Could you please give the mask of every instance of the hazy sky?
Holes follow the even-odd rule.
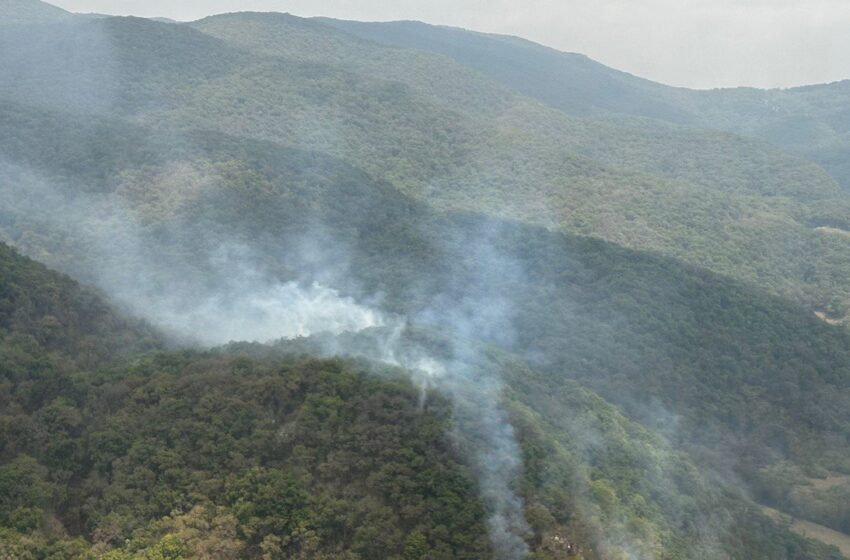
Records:
[[[72,11],[168,17],[187,21],[216,13],[245,10],[284,11],[303,16],[321,15],[342,18],[374,21],[412,19],[485,31],[518,35],[566,51],[584,53],[605,64],[669,84],[696,87],[747,85],[762,87],[780,87],[850,78],[850,0],[58,0],[51,2]]]

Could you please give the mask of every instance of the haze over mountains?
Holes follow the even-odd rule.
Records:
[[[0,3],[0,241],[0,384],[0,551],[14,557],[125,558],[841,558],[838,548],[800,537],[760,512],[761,503],[845,534],[850,531],[850,334],[844,324],[850,305],[850,88],[844,83],[777,91],[742,90],[694,91],[666,87],[518,39],[408,22],[372,24],[259,13],[224,14],[189,23],[73,15],[35,0]],[[20,256],[20,252],[94,288],[85,288]]]
[[[421,49],[448,56],[517,91],[570,114],[601,117],[616,115],[646,117],[701,128],[719,129],[765,140],[821,164],[846,188],[850,185],[847,165],[848,135],[850,124],[847,103],[850,98],[850,80],[816,86],[799,87],[783,90],[760,90],[751,88],[721,89],[702,91],[668,87],[608,68],[581,55],[560,52],[517,38],[482,34],[449,28],[429,26],[418,22],[366,23],[322,19],[328,24],[382,44]]]

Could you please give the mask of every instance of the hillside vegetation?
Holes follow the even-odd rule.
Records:
[[[265,555],[310,558],[422,557],[427,551],[435,558],[479,558],[491,554],[471,476],[458,460],[447,435],[449,404],[435,395],[425,413],[417,409],[418,391],[397,373],[381,381],[340,362],[290,358],[271,361],[198,353],[149,354],[162,346],[158,336],[146,325],[123,318],[89,290],[0,244],[0,545],[0,556],[18,559],[73,558],[259,558]]]
[[[681,418],[676,444],[706,457],[707,464],[732,465],[754,483],[775,463],[786,460],[810,472],[827,469],[847,472],[847,351],[850,346],[843,331],[808,316],[802,309],[671,260],[625,250],[601,242],[467,216],[443,217],[337,160],[294,151],[289,154],[273,144],[246,142],[208,133],[188,152],[175,154],[179,159],[191,154],[194,161],[219,161],[206,167],[173,167],[179,178],[191,171],[199,180],[195,191],[132,191],[140,238],[123,240],[129,233],[100,218],[97,204],[84,217],[84,226],[52,220],[31,206],[17,209],[30,218],[11,224],[21,244],[60,264],[64,254],[77,254],[83,263],[100,259],[103,250],[86,235],[109,235],[110,244],[148,247],[135,253],[104,253],[111,265],[126,271],[128,278],[144,270],[154,285],[166,285],[188,302],[202,303],[209,288],[227,280],[209,258],[221,241],[255,239],[254,248],[266,256],[291,252],[291,240],[314,223],[322,223],[325,237],[345,242],[353,295],[385,294],[385,308],[414,317],[437,297],[450,307],[462,304],[469,285],[481,286],[481,274],[503,279],[487,292],[494,298],[512,298],[517,336],[507,347],[541,362],[548,375],[533,383],[514,378],[521,394],[548,395],[569,379],[579,379],[654,428],[664,429],[667,417]],[[95,121],[91,138],[120,147],[119,139],[134,137],[122,127],[111,132],[110,123]],[[481,235],[507,268],[498,272],[477,269],[488,262],[479,247]],[[767,485],[762,498],[777,503],[787,498],[780,485]],[[134,149],[120,149],[121,158],[144,157],[144,144]],[[155,185],[169,176],[134,177],[140,184]],[[827,517],[840,524],[842,506],[835,503]],[[29,192],[41,185],[22,175]],[[520,277],[504,276],[504,271],[522,269]],[[99,269],[77,267],[80,276]]]
[[[480,212],[601,238],[636,249],[657,251],[755,285],[841,319],[849,297],[847,250],[850,240],[813,230],[820,225],[847,227],[848,197],[822,169],[765,145],[724,134],[626,120],[621,122],[578,120],[516,94],[451,60],[417,51],[383,47],[355,38],[318,22],[275,14],[240,14],[210,18],[189,26],[113,17],[45,31],[45,41],[31,43],[32,29],[3,34],[16,55],[0,62],[4,72],[17,78],[4,83],[0,96],[53,111],[92,111],[149,126],[170,139],[169,152],[188,140],[186,129],[205,129],[331,155],[440,209]]]
[[[41,373],[53,383],[63,383],[67,374],[78,369],[96,367],[121,356],[127,356],[160,346],[162,341],[152,328],[140,321],[115,312],[104,302],[101,295],[90,289],[82,288],[69,278],[50,271],[43,266],[17,254],[7,245],[0,243],[0,346],[3,356],[3,375],[9,381],[33,380]]]
[[[200,30],[256,52],[372,78],[402,83],[411,89],[396,91],[395,95],[360,93],[358,97],[378,100],[384,107],[367,109],[370,120],[353,126],[349,119],[361,109],[341,98],[322,105],[303,125],[284,124],[294,118],[288,111],[270,123],[275,106],[291,104],[279,95],[285,84],[275,87],[275,98],[256,93],[258,105],[241,109],[228,122],[226,109],[217,107],[215,113],[228,129],[277,141],[312,145],[310,136],[323,127],[321,149],[339,156],[411,194],[441,208],[479,211],[601,238],[634,248],[655,250],[755,284],[836,316],[843,316],[847,244],[811,230],[817,225],[847,223],[848,198],[822,170],[758,143],[719,133],[711,133],[635,121],[580,121],[508,93],[441,56],[431,61],[419,51],[379,48],[295,17],[266,14],[240,14],[210,18],[195,24]],[[426,102],[432,107],[420,110],[405,107],[397,118],[394,106]],[[373,120],[388,105],[388,128]],[[268,85],[249,79],[253,93]],[[339,106],[346,114],[326,124]],[[255,126],[248,114],[265,115]],[[378,151],[352,154],[366,147]],[[406,127],[419,131],[408,136]],[[434,117],[446,113],[443,123]],[[430,116],[419,122],[418,114]]]
[[[95,375],[77,375],[68,388],[40,406],[22,407],[14,385],[1,419],[5,429],[0,477],[4,498],[0,512],[0,553],[13,558],[248,558],[424,558],[483,558],[491,555],[472,478],[458,462],[446,436],[447,404],[435,401],[427,413],[417,411],[418,392],[403,380],[376,380],[333,362],[279,360],[270,364],[229,357],[177,354],[157,356]]]
[[[476,495],[473,471],[459,456],[464,444],[450,428],[452,407],[441,395],[431,392],[423,409],[418,390],[396,369],[362,362],[298,357],[311,349],[306,341],[283,342],[275,349],[258,345],[233,345],[216,352],[155,352],[129,359],[66,363],[54,377],[44,375],[45,364],[15,362],[16,350],[26,347],[26,336],[72,338],[75,332],[95,330],[104,317],[82,316],[77,324],[61,323],[37,329],[0,311],[5,330],[0,365],[4,390],[0,418],[0,554],[14,558],[115,559],[264,558],[491,558],[483,520],[485,512]],[[742,557],[838,559],[836,551],[792,535],[762,516],[735,491],[708,484],[684,455],[674,452],[664,440],[629,421],[603,400],[574,383],[561,384],[560,394],[550,394],[543,416],[530,405],[538,398],[539,375],[511,356],[494,351],[482,366],[504,369],[517,381],[505,403],[522,445],[525,468],[520,484],[531,532],[528,537],[537,559],[564,558],[563,539],[581,546],[584,559],[619,557],[626,550],[667,558],[716,557],[727,552]],[[33,308],[27,317],[34,322],[61,307],[78,311],[75,284],[4,248],[3,285],[26,291],[32,301],[52,298],[54,308]],[[123,331],[125,349],[149,335]],[[41,278],[23,289],[8,278]],[[110,331],[103,331],[95,339],[108,345]]]
[[[476,33],[460,29],[427,25],[420,22],[365,23],[321,18],[323,22],[362,38],[388,45],[423,50],[447,56],[491,78],[509,88],[572,115],[601,118],[630,116],[658,120],[693,127],[723,130],[765,140],[820,164],[846,189],[850,188],[850,113],[847,108],[850,97],[850,81],[780,90],[760,90],[752,88],[735,88],[701,91],[669,87],[609,68],[582,55],[562,52],[515,37]]]
[[[266,320],[257,307],[281,286],[322,286],[399,323],[437,358],[457,359],[450,348],[469,350],[475,372],[505,385],[498,398],[521,449],[522,469],[512,487],[522,499],[529,530],[523,536],[538,559],[562,559],[561,541],[580,543],[585,558],[841,558],[837,550],[800,538],[764,515],[753,499],[840,531],[850,531],[845,477],[850,473],[850,333],[814,315],[840,322],[850,298],[850,238],[817,228],[847,228],[848,196],[821,167],[757,140],[631,116],[591,120],[547,106],[443,55],[380,45],[320,22],[273,14],[236,14],[180,25],[133,18],[76,19],[67,24],[12,26],[0,34],[0,98],[0,238],[21,251],[101,290],[122,308],[150,320],[164,335],[109,309],[96,295],[1,246],[0,251],[0,373],[3,377],[0,485],[32,489],[0,501],[1,545],[21,557],[190,558],[205,557],[477,558],[493,556],[477,474],[449,395],[421,394],[402,371],[353,358],[335,358],[356,335],[313,337],[268,345],[235,343],[216,350],[163,350],[163,341],[191,346],[221,321]],[[819,480],[844,480],[824,491]]]

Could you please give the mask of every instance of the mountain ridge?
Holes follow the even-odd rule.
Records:
[[[639,248],[650,248],[729,273],[730,268],[753,265],[744,277],[774,284],[778,279],[763,260],[773,251],[742,247],[762,239],[768,229],[784,237],[790,219],[799,222],[791,246],[808,237],[804,270],[811,258],[836,240],[815,236],[810,227],[846,215],[846,196],[822,170],[809,163],[809,171],[776,172],[755,162],[782,157],[782,151],[723,132],[701,131],[637,122],[586,121],[543,110],[525,100],[495,93],[482,99],[478,92],[488,84],[475,77],[471,80],[452,66],[452,80],[446,80],[447,70],[435,81],[423,83],[421,76],[433,75],[429,60],[423,64],[414,49],[381,52],[360,43],[348,46],[338,34],[325,45],[321,28],[294,16],[287,16],[282,27],[275,24],[280,18],[240,14],[210,17],[193,25],[242,48],[269,55],[302,57],[325,64],[344,64],[349,71],[356,68],[385,79],[401,79],[412,91],[429,94],[429,103],[448,104],[451,112],[470,105],[489,110],[483,123],[474,112],[472,123],[452,116],[444,126],[460,145],[439,173],[425,171],[427,198],[437,205],[471,211],[482,210],[548,227],[560,227]],[[750,219],[723,218],[729,214],[726,199],[712,200],[719,187],[729,184],[735,196],[748,194],[767,195],[761,201],[742,200],[732,214],[746,216],[763,203],[784,207],[770,185],[781,177],[801,185],[796,192],[804,201],[816,192],[833,192],[831,203],[814,203],[818,210],[794,211],[795,217],[783,216],[775,224],[749,229]],[[691,235],[716,241],[718,254],[690,255]],[[423,189],[421,176],[399,177],[402,191],[415,194]],[[404,154],[404,146],[392,141],[389,151],[378,156],[380,161],[393,161]],[[792,289],[785,271],[780,294],[805,293],[813,287],[798,284]],[[375,176],[397,177],[399,171],[369,168]],[[449,103],[439,96],[445,81],[453,88]],[[813,305],[818,311],[839,300],[830,296]],[[490,127],[489,135],[470,135],[469,129]],[[668,207],[661,221],[656,203]],[[841,257],[824,257],[823,262],[841,262]],[[695,229],[693,234],[675,230],[682,226]],[[639,210],[647,203],[654,209],[648,214]],[[790,157],[788,163],[802,164],[802,158]],[[829,266],[814,266],[828,275]],[[458,161],[468,169],[456,172]],[[775,152],[767,159],[761,153],[770,150]],[[842,281],[824,280],[834,287]],[[746,252],[746,260],[734,256]],[[345,129],[335,125],[334,134]],[[369,143],[379,147],[382,139]],[[722,225],[711,221],[720,217]]]
[[[626,115],[658,119],[682,125],[716,128],[766,140],[824,166],[846,189],[850,189],[850,168],[846,163],[850,148],[850,139],[846,134],[850,115],[840,112],[818,114],[818,105],[829,104],[838,93],[846,106],[850,91],[850,80],[783,89],[731,88],[692,90],[665,85],[621,72],[589,59],[590,64],[573,64],[572,55],[523,40],[522,47],[512,46],[498,36],[479,34],[455,28],[446,29],[419,23],[415,26],[420,34],[411,36],[396,28],[410,29],[408,24],[348,22],[340,20],[323,19],[329,24],[357,35],[390,45],[415,47],[447,55],[486,74],[500,83],[566,112],[585,116]],[[788,136],[799,124],[795,120],[808,118],[812,127],[822,127],[809,138],[798,140]],[[833,130],[837,123],[844,129]]]
[[[7,25],[68,21],[74,18],[74,14],[56,6],[40,0],[4,0],[3,4],[0,8],[0,26]]]

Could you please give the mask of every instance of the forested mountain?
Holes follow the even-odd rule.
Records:
[[[723,134],[577,120],[509,92],[447,60],[371,45],[293,17],[249,14],[208,19],[192,27],[118,18],[82,23],[49,32],[50,39],[27,48],[16,46],[15,55],[3,62],[6,73],[17,78],[4,83],[5,97],[54,110],[92,111],[131,119],[133,123],[168,130],[167,139],[179,148],[186,128],[211,130],[332,155],[411,196],[442,209],[482,212],[613,241],[634,248],[658,251],[754,283],[840,320],[850,293],[846,252],[849,238],[817,226],[845,227],[848,198],[821,169],[765,146]],[[26,45],[33,31],[25,28],[20,37],[8,32],[8,45]]]
[[[81,309],[79,299],[86,290],[1,246],[4,256],[0,266],[5,292],[0,368],[3,385],[0,449],[0,553],[15,558],[238,558],[282,555],[295,558],[482,558],[492,554],[483,524],[484,508],[475,495],[473,473],[449,435],[450,407],[444,397],[432,392],[423,411],[417,389],[396,369],[359,362],[295,357],[323,352],[311,341],[281,342],[277,349],[234,344],[218,352],[157,352],[160,343],[147,327],[125,324],[91,294]],[[736,490],[703,480],[686,456],[675,453],[663,439],[628,421],[615,409],[574,382],[560,381],[556,393],[548,393],[549,380],[502,352],[490,351],[482,367],[505,369],[516,385],[505,403],[521,443],[525,467],[521,485],[530,523],[529,542],[540,558],[561,558],[565,541],[582,548],[584,558],[605,558],[627,545],[642,555],[664,550],[665,557],[716,556],[720,553],[777,558],[839,558],[833,551],[786,533],[748,505]],[[90,348],[111,347],[118,339],[120,348],[149,354],[132,360],[102,353],[93,361]],[[89,343],[55,355],[62,342],[74,339],[87,332]],[[75,348],[87,349],[86,360],[70,359]]]
[[[17,254],[5,244],[0,244],[0,344],[3,350],[3,374],[6,381],[23,382],[28,377],[33,381],[42,373],[60,384],[68,372],[80,369],[96,367],[121,356],[127,356],[162,346],[162,341],[150,326],[114,312],[97,293],[80,287],[71,279],[48,270],[43,266]]]
[[[426,412],[417,411],[417,391],[397,374],[386,380],[375,379],[340,362],[299,359],[263,360],[195,353],[153,354],[127,362],[130,356],[159,349],[162,344],[150,328],[121,318],[93,293],[0,245],[0,506],[0,556],[7,558],[237,558],[282,554],[302,558],[375,558],[432,550],[442,558],[479,558],[490,553],[482,523],[483,513],[467,469],[458,463],[446,436],[447,402],[435,396]]]
[[[395,135],[403,131],[393,116],[390,131],[365,122],[346,139],[347,123],[334,123],[331,138],[345,142],[339,154],[359,166],[369,160],[368,171],[441,208],[480,211],[601,238],[635,248],[655,250],[756,284],[839,319],[847,296],[843,287],[848,238],[823,226],[846,227],[849,199],[822,170],[763,145],[724,134],[672,127],[658,122],[577,120],[515,96],[506,98],[499,90],[443,60],[440,72],[431,71],[436,62],[425,65],[420,51],[383,49],[323,29],[315,23],[289,16],[266,14],[236,14],[205,19],[194,25],[204,31],[260,53],[357,70],[363,74],[401,81],[440,105],[447,115],[445,122],[436,121],[433,108],[427,123],[409,123],[421,110],[405,109],[405,123],[423,131],[413,144]],[[388,148],[371,154],[347,154],[348,146],[379,146],[385,142]],[[405,153],[407,145],[418,155],[429,153],[428,168]],[[237,126],[246,134],[268,134],[240,120]],[[527,65],[497,60],[499,67],[527,69]],[[436,146],[419,146],[422,137],[440,139]],[[589,82],[568,72],[567,78],[581,85]],[[616,89],[606,83],[598,87],[609,93]],[[327,110],[313,120],[326,119]],[[261,104],[254,111],[267,113]],[[458,112],[470,115],[467,123]],[[302,124],[296,130],[311,129]]]
[[[570,114],[578,116],[600,116],[614,113],[684,123],[690,122],[690,115],[667,99],[665,86],[605,66],[581,54],[561,52],[517,37],[473,32],[458,28],[431,25],[414,21],[406,21],[379,23],[316,18],[321,22],[368,40],[383,44],[438,53],[455,60],[486,75],[512,89]]]
[[[2,467],[10,488],[28,480],[34,492],[1,502],[2,542],[17,554],[120,558],[271,557],[520,558],[524,547],[541,559],[564,557],[566,542],[580,544],[584,558],[839,558],[837,551],[795,536],[760,513],[757,501],[843,532],[850,531],[850,419],[850,332],[838,324],[850,302],[849,197],[822,168],[767,144],[633,108],[664,96],[629,102],[628,89],[656,85],[614,73],[624,89],[617,107],[568,111],[446,51],[435,55],[428,43],[401,49],[354,36],[342,23],[252,12],[177,24],[134,18],[74,18],[66,23],[10,25],[0,33],[0,115],[0,240],[99,289],[125,311],[115,315],[87,291],[4,248],[2,290],[4,383]],[[590,83],[595,63],[576,57],[573,83],[619,95],[611,82]],[[510,478],[495,486],[478,455],[495,446]],[[521,540],[518,552],[505,553],[492,537],[502,530]],[[421,368],[435,363],[451,374],[421,385]],[[432,28],[407,23],[405,37],[428,42]],[[163,350],[163,341],[190,348],[251,339],[212,350]],[[498,507],[517,510],[523,522],[501,524]],[[143,316],[163,333],[119,315]]]
[[[418,22],[365,23],[321,18],[323,22],[366,39],[389,45],[423,50],[447,56],[490,77],[508,87],[572,115],[602,118],[617,116],[643,117],[694,127],[723,130],[765,140],[820,164],[846,189],[850,189],[850,114],[847,109],[850,98],[850,80],[830,84],[773,90],[735,88],[700,91],[669,87],[609,68],[582,55],[562,52],[515,37],[476,33],[456,28],[433,26]]]

